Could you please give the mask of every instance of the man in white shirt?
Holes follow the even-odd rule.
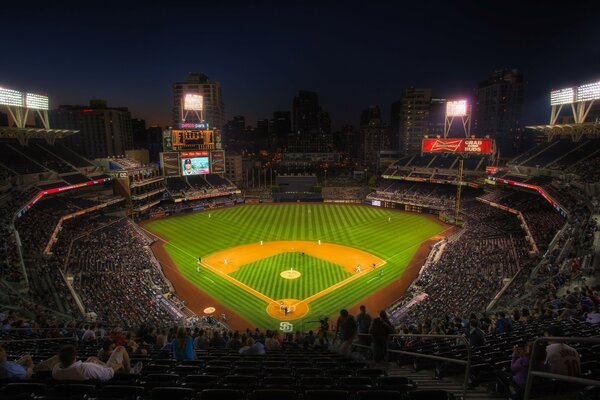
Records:
[[[577,351],[567,344],[556,341],[549,341],[546,350],[546,359],[545,363],[549,372],[557,374],[572,376],[579,376],[580,372],[580,357]],[[549,326],[544,333],[544,336],[549,337],[564,337],[565,335],[563,330],[557,326]]]
[[[87,342],[91,342],[96,340],[95,328],[96,328],[94,324],[86,329],[82,336],[82,341]]]
[[[76,348],[70,344],[60,349],[58,356],[60,362],[53,367],[52,374],[53,378],[57,380],[88,380],[107,381],[113,378],[115,372],[123,366],[119,365],[106,366],[95,357],[90,357],[86,362],[76,361],[77,353]]]

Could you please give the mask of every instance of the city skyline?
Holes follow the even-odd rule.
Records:
[[[64,104],[88,104],[89,99],[102,98],[114,107],[127,106],[134,117],[145,119],[148,125],[169,125],[171,120],[173,82],[183,81],[189,72],[202,72],[222,85],[226,121],[243,114],[248,124],[254,125],[258,119],[269,118],[275,110],[291,110],[294,96],[301,90],[317,91],[324,110],[329,111],[335,131],[347,123],[358,127],[361,110],[378,104],[386,122],[390,121],[389,108],[406,87],[431,88],[434,97],[473,97],[478,84],[499,68],[518,68],[526,80],[524,123],[545,123],[549,113],[549,89],[600,79],[600,61],[594,44],[600,39],[600,29],[592,23],[593,12],[579,15],[576,7],[566,8],[559,3],[512,2],[501,9],[492,9],[476,2],[465,1],[454,4],[397,5],[380,3],[349,2],[342,7],[334,3],[292,2],[281,8],[271,2],[211,4],[180,2],[134,8],[126,3],[107,2],[101,9],[86,9],[75,3],[41,4],[22,14],[23,8],[13,4],[2,6],[8,12],[24,16],[6,21],[6,30],[13,32],[21,31],[19,40],[4,41],[4,55],[18,55],[18,62],[0,65],[0,86],[49,94],[52,109]],[[183,15],[203,15],[196,25]],[[561,27],[576,17],[577,29]],[[28,21],[35,29],[23,29],[21,21]],[[598,6],[592,2],[583,2],[589,11]],[[120,9],[119,19],[114,18],[113,7]],[[23,43],[29,43],[29,51],[22,52]],[[42,46],[34,41],[44,34]]]

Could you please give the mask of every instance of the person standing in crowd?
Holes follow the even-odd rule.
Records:
[[[372,337],[372,344],[373,358],[375,363],[380,363],[385,359],[387,352],[387,347],[389,335],[394,333],[395,330],[385,310],[381,310],[378,317],[373,320],[369,330]]]
[[[476,347],[480,347],[485,345],[485,334],[479,326],[479,321],[474,318],[469,320],[469,333],[468,337],[470,346],[474,348]]]
[[[171,351],[173,356],[177,361],[190,360],[196,360],[197,358],[196,354],[193,348],[193,341],[191,337],[187,333],[185,327],[179,327],[177,331],[176,336],[171,343]]]
[[[357,332],[357,328],[356,321],[354,316],[350,315],[347,310],[343,309],[340,311],[340,315],[337,321],[336,330],[336,337],[334,341],[334,346],[336,343],[335,341],[339,339],[340,343],[339,348],[339,352],[342,354],[349,355],[352,349],[352,345],[353,341],[356,336]]]
[[[356,318],[359,337],[359,343],[363,345],[370,345],[370,339],[367,335],[369,334],[369,330],[371,326],[372,319],[370,315],[366,311],[365,305],[360,305],[360,311]]]

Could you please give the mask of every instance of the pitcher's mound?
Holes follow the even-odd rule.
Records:
[[[308,313],[309,309],[307,304],[296,299],[282,299],[271,303],[267,307],[267,314],[276,319],[284,321],[295,320],[304,316]],[[289,309],[286,315],[285,308]]]
[[[296,279],[300,277],[301,275],[301,273],[295,270],[288,270],[280,273],[280,276],[285,279]]]

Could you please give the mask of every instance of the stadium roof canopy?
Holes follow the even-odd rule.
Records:
[[[550,140],[561,137],[563,138],[567,137],[577,142],[584,136],[593,137],[600,137],[600,123],[596,122],[589,122],[587,123],[557,124],[526,126],[526,128],[538,131],[544,133],[548,138]]]
[[[54,144],[55,140],[64,138],[68,136],[79,132],[78,130],[58,129],[28,128],[4,127],[0,127],[0,138],[5,139],[17,139],[21,145],[26,145],[30,139],[44,139],[50,144]]]

